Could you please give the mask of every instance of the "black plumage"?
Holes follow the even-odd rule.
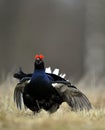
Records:
[[[32,74],[28,74],[24,73],[20,68],[19,72],[15,73],[14,76],[15,78],[19,79],[19,83],[16,86],[14,92],[14,100],[16,103],[18,108],[22,109],[22,97],[25,106],[34,112],[38,112],[42,109],[43,109],[52,113],[53,112],[54,112],[58,109],[62,102],[67,102],[73,111],[84,110],[84,109],[89,110],[91,109],[91,104],[86,96],[75,87],[76,86],[71,85],[71,83],[65,79],[59,76],[52,73],[47,73],[46,74],[44,65],[43,56],[41,55],[36,55],[35,60],[34,68],[34,72]]]

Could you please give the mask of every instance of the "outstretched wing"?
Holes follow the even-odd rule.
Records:
[[[19,70],[19,71],[15,73],[14,73],[13,77],[21,81],[22,81],[26,79],[30,79],[32,76],[31,72],[30,74],[28,74],[24,73],[20,67]]]
[[[72,86],[72,85],[68,87],[69,86],[64,83],[52,83],[53,86],[57,91],[63,99],[66,103],[67,102],[73,111],[84,110],[85,109],[86,110],[90,110],[92,108],[91,105],[91,104],[86,96],[79,90],[74,86]]]
[[[51,79],[53,81],[66,81],[66,80],[58,75],[51,73],[46,73],[50,80]]]
[[[24,91],[24,87],[28,84],[29,81],[28,80],[24,80],[20,82],[16,85],[16,86],[14,90],[14,102],[16,103],[17,107],[17,108],[21,109],[22,107],[22,95]]]

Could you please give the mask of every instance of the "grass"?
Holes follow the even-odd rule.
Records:
[[[0,85],[0,130],[44,130],[104,130],[105,128],[105,93],[104,95],[105,90],[103,88],[99,87],[97,89],[95,88],[88,88],[87,90],[83,88],[82,87],[83,84],[78,84],[78,88],[82,90],[87,96],[90,100],[93,105],[93,109],[88,112],[87,111],[77,112],[76,113],[71,111],[70,110],[69,106],[65,103],[63,103],[58,111],[50,115],[50,114],[43,110],[39,113],[35,115],[29,110],[25,111],[24,109],[22,110],[21,111],[16,108],[16,106],[13,101],[13,94],[14,88],[17,82],[9,76],[5,82]]]

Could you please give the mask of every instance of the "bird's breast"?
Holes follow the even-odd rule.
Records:
[[[30,83],[34,86],[37,85],[35,86],[46,85],[44,86],[48,85],[46,86],[50,85],[50,81],[47,76],[43,73],[39,73],[37,74],[38,73],[34,74],[33,75]]]
[[[29,88],[29,91],[27,91],[31,94],[30,95],[38,99],[39,98],[46,98],[50,96],[51,96],[52,93],[54,93],[53,87],[52,86],[48,78],[48,77],[45,76],[47,75],[38,74],[37,76],[33,75],[35,76],[32,76],[32,78],[28,88]]]

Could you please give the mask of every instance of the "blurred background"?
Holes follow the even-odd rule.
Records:
[[[39,54],[42,53],[45,57],[46,67],[50,66],[54,69],[55,68],[60,68],[60,72],[66,73],[68,78],[74,83],[76,83],[84,77],[89,80],[93,80],[96,83],[104,81],[105,73],[105,0],[8,0],[0,0],[0,62],[0,79],[3,80],[11,71],[16,72],[19,66],[21,66],[25,72],[33,72],[34,55],[37,53]]]

